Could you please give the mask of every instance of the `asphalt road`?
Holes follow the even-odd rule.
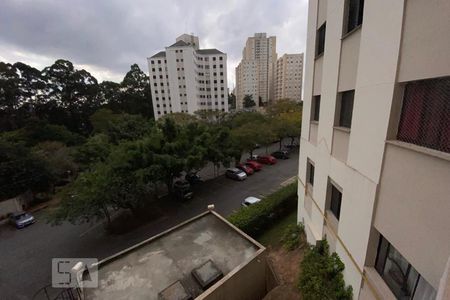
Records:
[[[74,225],[67,223],[57,226],[50,226],[43,220],[45,211],[36,212],[37,223],[19,231],[9,226],[0,226],[0,299],[30,299],[37,290],[51,282],[51,259],[61,257],[95,257],[100,260],[165,230],[206,210],[208,204],[214,204],[216,211],[226,216],[239,208],[243,199],[248,196],[259,196],[267,194],[279,188],[282,183],[296,175],[298,168],[298,152],[294,152],[288,160],[279,160],[277,164],[272,166],[264,166],[263,170],[249,177],[244,181],[238,182],[227,179],[223,175],[195,186],[194,190],[195,194],[194,199],[186,203],[168,203],[166,215],[152,222],[142,226],[128,233],[120,235],[106,234],[101,223],[93,224]],[[261,153],[266,149],[259,149],[254,153]]]

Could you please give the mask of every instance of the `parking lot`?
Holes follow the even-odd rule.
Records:
[[[17,230],[9,226],[0,226],[0,299],[30,299],[35,291],[51,282],[51,259],[59,257],[94,257],[100,259],[104,258],[163,231],[177,224],[206,210],[208,204],[214,204],[217,211],[225,216],[240,208],[241,202],[248,196],[261,196],[269,193],[279,188],[282,184],[298,174],[298,151],[294,151],[289,160],[278,160],[278,164],[271,166],[264,166],[263,170],[240,182],[227,179],[223,175],[194,186],[195,197],[190,202],[180,203],[174,201],[167,203],[164,216],[125,234],[119,235],[106,234],[101,223],[74,225],[67,223],[53,227],[45,223],[44,216],[46,210],[35,213],[38,222],[22,230]],[[263,153],[266,149],[259,149],[254,153]]]

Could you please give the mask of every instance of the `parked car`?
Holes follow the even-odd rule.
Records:
[[[31,214],[24,212],[16,212],[18,213],[13,213],[9,214],[9,219],[10,223],[16,227],[18,229],[20,229],[32,224],[35,223],[35,219]]]
[[[247,160],[248,161],[257,161],[259,157],[258,155],[254,154],[255,155],[251,155]]]
[[[271,165],[275,164],[278,161],[273,156],[269,155],[262,155],[264,156],[259,156],[257,160],[260,163]]]
[[[278,150],[280,151],[276,151],[272,153],[271,152],[271,156],[272,156],[278,159],[287,159],[289,158],[289,154],[288,151],[282,150]]]
[[[244,207],[247,207],[257,203],[261,201],[261,199],[254,197],[250,196],[252,197],[248,197],[240,204]]]
[[[245,180],[247,177],[247,175],[241,170],[237,168],[229,168],[228,170],[227,168],[225,175],[229,178],[240,181]]]
[[[294,142],[295,143],[289,144],[284,146],[285,148],[293,150],[297,148],[299,148],[299,144]]]
[[[185,175],[185,180],[189,182],[190,184],[194,184],[203,182],[203,181],[199,175],[196,173],[194,172],[190,172]]]
[[[256,172],[260,171],[262,169],[262,165],[259,163],[255,161],[248,161],[244,163],[246,164],[245,165],[251,168],[252,169]]]
[[[193,198],[193,191],[191,190],[191,186],[189,182],[185,180],[179,180],[174,183],[174,187],[173,192],[176,198],[177,199],[182,201],[189,200]]]
[[[236,168],[240,169],[241,171],[246,172],[244,173],[248,176],[253,174],[254,172],[254,170],[250,167],[245,164],[241,163],[240,163],[236,165]]]

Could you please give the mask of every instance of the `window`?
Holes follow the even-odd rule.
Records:
[[[450,119],[449,115],[450,109],[450,77],[437,79],[420,81],[409,83],[406,85],[403,99],[403,103],[397,135],[397,139],[406,142],[426,147],[445,152],[450,153]]]
[[[211,58],[214,60],[212,61],[216,61],[216,57]]]
[[[436,295],[436,291],[398,251],[382,236],[380,236],[375,268],[391,290],[398,299],[410,299],[414,300],[435,299]]]
[[[158,64],[161,64],[161,60],[158,60]]]
[[[223,58],[222,55],[221,57],[220,55],[219,60],[221,60],[222,62]]]
[[[331,185],[331,196],[330,209],[333,214],[336,218],[338,221],[340,217],[341,206],[342,198],[342,194],[332,183]]]
[[[351,91],[342,92],[340,96],[340,103],[339,120],[338,125],[341,127],[351,128],[352,115],[354,98],[354,90],[349,90]]]
[[[316,56],[323,54],[324,50],[325,42],[326,24],[325,22],[318,30],[316,40],[317,40],[316,45]]]
[[[315,168],[312,162],[308,161],[307,164],[307,179],[308,183],[312,186],[314,185],[314,176]]]
[[[351,31],[358,26],[362,24],[363,18],[364,0],[348,0],[346,4],[346,14],[347,20],[346,27],[344,31],[344,35],[345,34]]]
[[[312,121],[319,121],[320,106],[320,102],[321,96],[319,95],[313,97],[312,106]]]

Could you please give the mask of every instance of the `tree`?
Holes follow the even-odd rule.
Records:
[[[149,77],[141,70],[137,64],[133,64],[120,84],[120,94],[118,99],[110,98],[109,106],[113,111],[131,114],[139,114],[146,118],[153,118],[153,108],[151,96]]]
[[[339,257],[335,252],[330,255],[329,252],[329,247],[326,240],[318,241],[315,246],[311,246],[306,252],[305,256],[301,264],[302,271],[299,280],[299,288],[304,299],[320,300],[325,299],[337,299],[341,300],[352,299],[353,294],[351,285],[346,287],[342,273],[345,267]]]
[[[49,168],[43,160],[33,154],[25,147],[23,145],[11,143],[0,139],[0,200],[11,198],[19,195],[30,190],[34,193],[47,191],[54,179]]]
[[[108,157],[111,151],[112,146],[109,142],[109,137],[105,134],[96,134],[88,139],[84,144],[76,148],[73,154],[74,159],[82,170],[87,170],[90,166],[100,162],[104,162]]]
[[[251,108],[255,106],[256,104],[254,100],[253,101],[253,96],[251,95],[245,95],[243,100],[243,104],[244,108]]]
[[[49,170],[54,178],[58,180],[67,180],[74,175],[75,175],[78,170],[78,167],[73,158],[71,153],[71,149],[62,143],[58,142],[47,141],[37,144],[33,149],[33,153],[47,165]]]

